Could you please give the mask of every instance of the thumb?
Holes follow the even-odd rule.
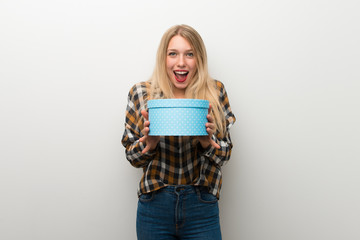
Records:
[[[212,106],[209,102],[208,114],[212,113],[211,112]]]
[[[211,139],[211,144],[214,148],[219,149],[221,148],[220,145],[218,145],[215,141]]]

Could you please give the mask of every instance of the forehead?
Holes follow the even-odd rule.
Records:
[[[190,43],[184,38],[181,36],[177,35],[172,38],[171,39],[168,45],[168,49],[188,50],[191,50],[192,48]]]

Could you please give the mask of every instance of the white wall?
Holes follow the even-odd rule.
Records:
[[[189,24],[199,31],[207,46],[212,76],[223,81],[227,89],[233,110],[238,120],[231,131],[234,144],[232,159],[223,169],[224,174],[222,196],[220,201],[223,236],[224,240],[320,240],[360,239],[360,195],[359,191],[360,175],[359,129],[360,47],[359,2],[355,0],[339,1],[331,0],[273,1],[185,0],[181,1],[67,0],[0,0],[0,148],[0,240],[96,240],[135,239],[136,189],[142,170],[132,168],[125,159],[124,150],[120,143],[123,128],[126,99],[129,88],[136,82],[147,80],[153,69],[156,49],[164,31],[172,25],[182,23]]]

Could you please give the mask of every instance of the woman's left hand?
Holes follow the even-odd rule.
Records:
[[[210,114],[212,106],[209,104],[208,114],[207,117],[208,121],[205,126],[206,126],[206,130],[208,134],[207,136],[198,136],[197,138],[204,149],[209,147],[209,145],[211,145],[215,148],[220,150],[220,146],[212,139],[212,136],[215,132],[215,126],[213,117]]]

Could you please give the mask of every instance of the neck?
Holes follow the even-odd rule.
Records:
[[[185,98],[185,91],[176,91],[173,93],[175,98]]]

